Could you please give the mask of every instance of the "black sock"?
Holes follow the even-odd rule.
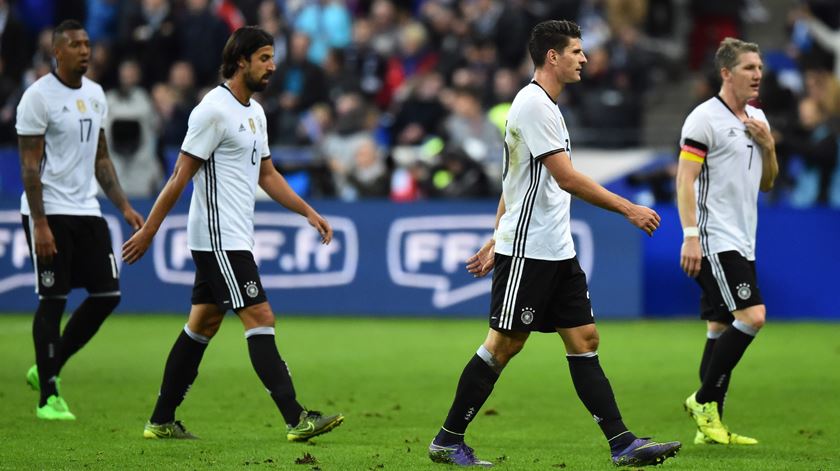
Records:
[[[637,437],[629,431],[623,422],[610,384],[601,367],[597,355],[590,356],[567,356],[571,375],[577,394],[587,409],[593,416],[607,439],[613,453],[623,450],[633,442]]]
[[[120,295],[113,296],[88,297],[74,312],[65,326],[60,340],[57,370],[56,374],[60,373],[67,360],[84,346],[94,335],[107,318],[120,302]]]
[[[58,349],[60,341],[60,323],[66,303],[66,298],[45,298],[40,300],[34,316],[32,330],[35,349],[36,363],[39,375],[40,389],[39,407],[45,406],[48,396],[58,395],[55,382],[58,368]]]
[[[713,351],[709,365],[701,386],[696,395],[696,400],[700,403],[706,403],[712,401],[716,401],[721,404],[728,388],[730,374],[741,358],[747,348],[754,338],[756,331],[750,327],[736,320],[731,327],[724,332],[717,341]],[[743,331],[748,330],[752,335]]]
[[[490,395],[500,374],[495,370],[483,359],[476,353],[466,365],[460,377],[453,402],[443,426],[433,442],[443,446],[453,445],[462,441],[468,425],[475,416]]]
[[[278,352],[275,341],[274,329],[269,327],[250,329],[246,334],[250,358],[255,371],[265,387],[270,393],[272,398],[287,424],[293,426],[299,423],[301,412],[305,409],[296,401],[296,395],[288,368]],[[263,332],[256,329],[268,329]]]
[[[704,376],[707,371],[716,342],[720,335],[719,333],[718,336],[713,338],[708,337],[705,345],[703,355],[701,360],[699,373],[701,384],[702,384]],[[721,419],[723,418],[725,395],[717,403],[718,412]],[[731,378],[731,371],[730,374],[726,377],[725,382],[722,386],[723,390],[727,392],[729,382]]]
[[[164,374],[158,398],[150,420],[153,424],[160,424],[172,422],[175,417],[175,410],[183,401],[188,391],[198,374],[198,368],[210,338],[192,332],[185,326],[172,347],[165,366]]]

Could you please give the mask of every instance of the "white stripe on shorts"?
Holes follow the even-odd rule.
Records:
[[[232,306],[233,309],[244,307],[244,303],[242,299],[234,273],[227,256],[226,252],[222,251],[214,251],[221,272],[230,293]]]
[[[500,329],[510,329],[512,325],[517,295],[521,283],[521,279],[525,261],[524,257],[512,257],[511,266],[503,300],[502,313],[499,325]]]
[[[719,259],[718,254],[713,254],[708,257],[712,269],[712,273],[717,283],[723,299],[730,312],[734,312],[737,308],[737,307],[730,291],[726,278],[725,273]]]

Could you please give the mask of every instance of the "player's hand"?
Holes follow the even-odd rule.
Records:
[[[763,149],[771,149],[776,145],[771,132],[767,124],[754,118],[748,118],[744,123],[751,138]]]
[[[478,252],[470,257],[466,261],[466,269],[475,277],[483,277],[489,273],[494,267],[495,255],[495,240],[491,238]]]
[[[702,255],[700,246],[699,237],[686,237],[683,242],[681,250],[681,258],[680,263],[681,267],[686,274],[691,277],[695,277],[700,273]]]
[[[652,236],[653,232],[659,227],[661,219],[659,215],[653,210],[647,207],[639,205],[633,205],[629,212],[626,216],[630,223],[642,230],[650,236]]]
[[[333,235],[333,231],[328,221],[319,214],[313,210],[307,217],[308,223],[317,230],[321,237],[321,243],[325,245],[329,244],[331,242]]]
[[[123,216],[127,224],[133,228],[136,231],[140,229],[144,223],[144,219],[142,215],[129,206],[123,213]]]
[[[122,246],[122,257],[123,261],[129,264],[132,264],[141,258],[148,249],[151,244],[154,234],[147,233],[141,225],[141,229],[134,233]]]
[[[35,252],[38,258],[44,262],[49,263],[54,255],[58,253],[55,240],[46,218],[45,218],[34,223],[34,234]]]

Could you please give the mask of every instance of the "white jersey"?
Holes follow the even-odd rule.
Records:
[[[697,224],[700,231],[702,253],[706,256],[726,251],[737,251],[748,260],[755,260],[755,250],[757,219],[757,201],[763,166],[763,156],[760,146],[748,135],[745,125],[717,95],[698,106],[687,117],[682,129],[681,140],[681,157],[703,163],[700,175],[695,183]],[[769,124],[762,110],[747,104],[745,112],[748,116]]]
[[[74,88],[62,82],[53,72],[37,80],[25,91],[17,108],[16,132],[20,136],[44,136],[45,146],[41,172],[42,191],[45,214],[82,215],[101,216],[100,207],[96,198],[97,183],[94,177],[95,161],[99,139],[100,129],[107,115],[107,101],[100,85],[84,77],[80,87]],[[21,213],[25,215],[31,214],[25,191],[21,197]]]
[[[496,233],[495,251],[499,254],[545,260],[565,260],[576,256],[570,230],[570,194],[562,190],[540,160],[546,157],[562,151],[561,158],[571,158],[569,135],[562,115],[557,105],[543,88],[535,82],[531,82],[516,95],[509,110],[505,138],[505,158],[503,170],[503,194],[505,209]]]
[[[251,251],[253,247],[255,194],[262,160],[269,157],[265,114],[261,106],[251,98],[247,106],[239,102],[226,85],[220,85],[209,92],[195,108],[189,117],[188,130],[180,151],[205,162],[192,179],[194,186],[188,217],[188,245],[191,250],[203,251],[244,250]]]

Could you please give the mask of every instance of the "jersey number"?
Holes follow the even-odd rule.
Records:
[[[747,146],[750,150],[750,155],[748,165],[748,169],[751,169],[751,165],[753,157],[754,146],[752,144],[748,144]]]
[[[88,118],[84,119],[79,119],[80,129],[80,142],[89,142],[92,126],[92,119]]]
[[[256,156],[257,152],[256,147],[256,141],[254,141],[254,143],[251,155],[251,161],[252,165],[256,165]]]

